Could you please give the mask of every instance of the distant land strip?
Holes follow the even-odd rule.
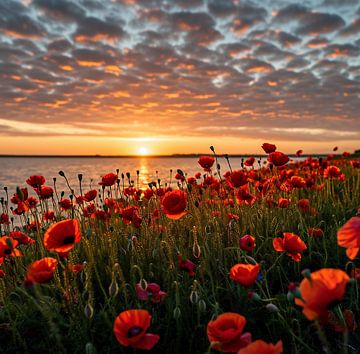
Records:
[[[106,155],[44,155],[27,155],[5,154],[0,154],[0,158],[196,158],[200,156],[207,155],[213,155],[209,153],[205,154],[195,153],[197,154],[183,154],[161,155]],[[228,158],[245,158],[253,156],[259,158],[265,158],[269,155],[263,154],[227,154]],[[303,154],[299,157],[325,157],[329,154],[321,153],[316,154]],[[217,154],[218,157],[225,157],[226,154],[221,154]],[[288,154],[289,157],[298,157],[294,154]],[[341,156],[341,154],[337,154],[333,156]]]

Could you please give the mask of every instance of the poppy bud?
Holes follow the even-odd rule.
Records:
[[[173,312],[173,315],[174,319],[178,320],[181,316],[181,311],[179,307],[176,307]]]
[[[215,151],[213,146],[208,147],[210,148],[210,150],[214,152]]]
[[[84,313],[86,317],[86,318],[91,319],[93,316],[94,311],[92,305],[89,303],[87,303],[84,309]]]
[[[199,311],[202,312],[202,313],[206,311],[206,302],[202,299],[200,299],[197,304]]]
[[[58,172],[59,175],[63,177],[65,177],[65,174],[62,170]]]
[[[271,313],[275,313],[280,311],[278,307],[272,303],[270,303],[265,306],[267,310]]]
[[[249,291],[247,295],[248,299],[251,300],[256,301],[260,301],[261,299],[261,297],[256,292],[250,291]]]
[[[82,181],[83,175],[82,174],[78,174],[78,180],[81,181]]]
[[[197,291],[191,291],[190,295],[189,299],[190,297],[190,302],[193,304],[197,304],[199,300],[199,296]]]
[[[115,297],[117,295],[119,288],[117,283],[115,279],[113,279],[109,287],[109,293],[110,297]]]
[[[86,354],[97,354],[97,352],[94,346],[91,342],[88,342],[85,347],[85,350]]]

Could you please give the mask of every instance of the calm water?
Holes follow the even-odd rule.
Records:
[[[77,190],[78,185],[77,174],[83,173],[83,184],[85,189],[91,184],[96,187],[104,174],[111,172],[115,173],[117,168],[122,173],[130,172],[133,180],[136,180],[136,171],[140,170],[140,187],[145,187],[150,181],[156,181],[159,177],[164,183],[169,181],[169,172],[172,168],[173,176],[180,167],[188,176],[192,176],[197,172],[202,170],[197,162],[198,158],[194,157],[179,158],[163,157],[155,158],[145,157],[123,158],[106,158],[101,157],[97,158],[0,158],[0,196],[3,196],[3,187],[7,186],[10,193],[15,192],[16,186],[27,186],[25,181],[30,176],[35,174],[42,175],[46,178],[46,184],[52,186],[53,184],[53,177],[57,177],[57,186],[59,191],[64,190],[68,191],[62,177],[57,174],[60,170],[64,171],[69,180],[72,187]],[[232,169],[238,169],[241,167],[241,158],[231,158]],[[228,170],[227,164],[224,158],[219,159],[222,172]]]

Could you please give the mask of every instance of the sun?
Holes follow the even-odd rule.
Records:
[[[148,148],[143,146],[144,147],[139,147],[138,151],[138,155],[143,156],[147,156],[149,154],[149,150]]]

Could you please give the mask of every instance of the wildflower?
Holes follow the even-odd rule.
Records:
[[[43,216],[44,220],[48,221],[53,220],[55,219],[55,215],[54,212],[49,210],[50,211],[46,211]]]
[[[246,286],[244,287],[249,287],[254,284],[257,279],[260,269],[260,264],[235,264],[230,270],[230,278],[241,285]]]
[[[19,242],[8,236],[4,236],[0,238],[0,258],[8,256],[12,256],[13,257],[22,255],[20,251],[16,248],[19,244]]]
[[[55,259],[50,257],[46,257],[42,259],[34,262],[28,267],[26,274],[25,281],[25,285],[31,285],[37,283],[44,283],[52,279],[56,268],[59,262]]]
[[[106,186],[110,186],[114,185],[117,181],[118,180],[118,176],[116,174],[112,173],[105,174],[107,175],[102,176],[102,179],[100,183],[99,181],[99,185]]]
[[[236,191],[235,198],[236,196],[236,203],[239,205],[243,204],[250,205],[254,204],[256,200],[256,197],[249,193],[248,190],[248,185],[244,185]]]
[[[302,241],[300,237],[292,233],[283,233],[283,238],[279,237],[273,239],[273,246],[276,251],[281,252],[286,252],[288,256],[289,256],[295,261],[300,261],[302,252],[307,249],[307,248],[306,244]]]
[[[167,295],[167,293],[161,290],[159,285],[155,283],[148,283],[145,290],[142,288],[140,283],[138,283],[135,288],[136,290],[137,298],[140,300],[146,300],[150,299],[152,303],[158,303],[162,301]]]
[[[69,271],[75,274],[82,272],[84,268],[84,265],[80,263],[81,264],[75,264],[69,263],[67,267],[68,271]]]
[[[185,261],[179,253],[178,256],[178,264],[180,269],[183,270],[187,271],[190,277],[191,277],[195,276],[195,272],[196,266],[193,262],[188,259],[185,259]]]
[[[350,279],[348,275],[344,271],[337,269],[324,268],[311,273],[310,279],[304,278],[301,282],[299,287],[302,299],[296,297],[295,302],[296,304],[303,307],[303,313],[308,320],[314,320],[320,317],[327,316],[328,314],[328,307],[337,302],[342,300],[345,294],[346,286]]]
[[[231,172],[227,178],[227,184],[232,188],[237,188],[242,186],[248,183],[248,179],[246,173],[242,171],[238,170],[236,171]]]
[[[30,176],[26,181],[27,184],[34,188],[38,188],[43,185],[44,185],[45,181],[45,178],[43,176],[39,175],[32,175],[34,176]]]
[[[215,158],[211,156],[200,156],[198,162],[201,167],[206,171],[209,172],[215,161]]]
[[[283,153],[281,152],[271,152],[269,156],[268,157],[268,161],[274,165],[279,167],[284,165],[289,161],[289,157]]]
[[[248,234],[240,238],[239,243],[241,249],[244,250],[248,251],[252,251],[256,245],[255,242],[255,238],[252,236]]]
[[[300,189],[306,187],[306,180],[303,178],[299,176],[292,176],[290,180],[291,185],[295,188],[299,188]]]
[[[168,218],[175,220],[179,219],[187,213],[186,208],[186,192],[179,190],[173,190],[175,191],[166,192],[161,201],[161,206],[163,211]]]
[[[285,198],[279,198],[278,203],[278,207],[281,208],[287,208],[289,206],[290,202],[290,200]]]
[[[350,156],[350,152],[343,152],[342,156],[343,154],[343,157],[347,157]]]
[[[228,221],[235,220],[239,220],[239,216],[235,214],[229,213],[227,213],[227,215]]]
[[[97,195],[97,191],[95,190],[91,190],[87,192],[84,195],[84,197],[85,201],[89,202],[93,201],[96,197]]]
[[[254,162],[255,162],[255,158],[254,157],[250,157],[246,159],[244,163],[246,167],[247,166],[249,167],[253,166]]]
[[[307,229],[308,235],[316,238],[319,238],[324,236],[324,233],[322,229],[314,227],[315,228],[309,228]]]
[[[34,188],[35,192],[36,192],[40,199],[42,199],[42,200],[51,198],[53,196],[53,192],[54,192],[52,188],[48,186],[43,185],[38,188]]]
[[[275,345],[271,343],[267,343],[260,339],[250,343],[249,345],[244,348],[240,349],[237,353],[238,354],[281,354],[283,351],[283,344],[281,340],[276,343]]]
[[[262,147],[265,152],[265,153],[269,154],[276,151],[276,146],[272,144],[266,143],[265,142],[262,146]]]
[[[340,319],[337,314],[333,313],[332,311],[328,311],[327,313],[327,317],[323,317],[322,321],[327,327],[336,332],[340,332],[342,333],[350,331],[354,331],[358,326],[356,322],[355,321],[354,316],[351,310],[347,309],[345,309],[342,313],[342,318]]]
[[[58,252],[65,253],[69,252],[77,242],[80,242],[81,238],[80,227],[79,223],[77,219],[67,219],[56,223],[50,226],[45,233],[43,241],[46,249]]]
[[[27,245],[35,243],[35,241],[31,238],[25,234],[19,231],[12,231],[14,232],[10,232],[8,236],[17,241],[21,244]]]
[[[336,166],[331,165],[326,168],[323,173],[324,178],[336,178],[340,177],[342,173],[340,169]]]
[[[59,203],[59,204],[63,210],[67,211],[67,210],[71,209],[72,205],[72,203],[70,199],[64,198],[66,199],[62,199]]]
[[[243,333],[244,328],[247,322],[245,317],[236,313],[228,312],[220,315],[214,320],[209,321],[207,328],[207,335],[213,349],[218,350],[224,352],[236,352],[242,348],[247,346],[251,341],[251,334],[248,332]]]
[[[347,248],[346,253],[349,259],[355,259],[360,249],[360,217],[352,217],[338,230],[337,235],[337,242],[339,246]]]
[[[4,224],[5,225],[9,224],[9,218],[8,214],[3,213],[1,214],[0,215],[0,225]]]
[[[151,320],[151,316],[148,311],[144,310],[134,309],[121,312],[116,318],[114,324],[113,330],[115,335],[117,339],[120,344],[127,347],[130,346],[136,349],[150,350],[156,345],[160,338],[160,336],[155,334],[146,333],[150,325]]]
[[[306,212],[310,211],[310,203],[309,199],[307,199],[303,198],[298,201],[298,207],[299,207],[301,211]]]

